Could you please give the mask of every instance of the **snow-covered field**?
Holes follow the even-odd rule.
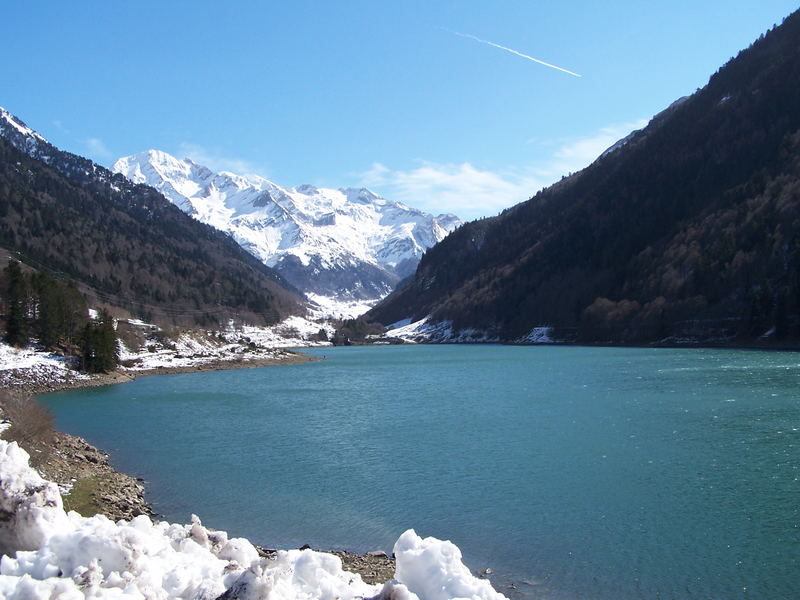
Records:
[[[146,515],[115,523],[100,515],[87,518],[65,510],[56,484],[44,480],[28,464],[28,454],[15,443],[0,440],[0,509],[4,516],[0,524],[0,597],[9,600],[80,600],[98,598],[137,600],[160,600],[173,599],[213,600],[219,598],[246,600],[346,600],[377,597],[387,600],[446,600],[454,597],[481,600],[501,600],[506,597],[495,591],[487,580],[475,578],[461,561],[460,549],[448,541],[420,537],[411,529],[402,534],[395,545],[396,565],[395,579],[385,584],[367,585],[358,574],[343,571],[339,557],[310,550],[280,550],[274,558],[262,558],[249,541],[205,528],[196,517],[191,524],[182,525],[151,521]]]
[[[225,335],[234,336],[241,334],[258,344],[267,346],[284,348],[293,347],[306,347],[322,345],[328,345],[328,343],[318,339],[319,331],[324,330],[326,336],[331,337],[336,329],[328,322],[313,321],[302,317],[292,316],[276,325],[268,327],[238,326],[230,325],[225,331]]]
[[[381,300],[380,299],[368,300],[341,300],[331,297],[319,295],[307,292],[306,296],[312,303],[312,307],[310,311],[313,317],[317,319],[353,319],[365,313]]]

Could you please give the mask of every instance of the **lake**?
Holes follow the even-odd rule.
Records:
[[[511,597],[560,599],[693,598],[792,598],[800,594],[800,353],[733,350],[610,348],[539,346],[453,346],[329,347],[307,351],[327,360],[281,367],[145,377],[124,385],[45,395],[60,429],[83,436],[110,453],[117,468],[145,478],[149,501],[167,520],[185,522],[196,512],[205,524],[271,547],[295,547],[307,543],[319,549],[387,550],[406,528],[457,543],[472,570],[491,568],[494,587]]]

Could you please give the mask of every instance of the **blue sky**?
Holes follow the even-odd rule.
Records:
[[[214,169],[258,173],[286,187],[306,183],[329,187],[366,186],[389,197],[435,213],[453,212],[464,218],[489,216],[532,195],[538,189],[587,164],[605,148],[681,96],[701,88],[721,65],[796,8],[796,2],[775,0],[650,3],[646,2],[425,1],[213,2],[202,1],[46,2],[9,0],[3,10],[1,104],[60,147],[109,165],[118,157],[154,148],[189,157]],[[477,37],[580,74],[579,78],[457,33]]]

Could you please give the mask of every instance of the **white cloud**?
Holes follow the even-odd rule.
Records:
[[[421,161],[419,166],[409,170],[392,170],[383,164],[375,163],[369,171],[363,174],[362,185],[382,191],[386,197],[432,213],[452,212],[463,218],[473,218],[493,215],[504,208],[527,198],[533,190],[540,188],[543,182],[530,175],[510,173],[499,173],[478,169],[468,162],[443,164]]]
[[[586,167],[609,147],[635,129],[643,126],[647,121],[639,121],[605,127],[587,137],[563,141],[555,146],[549,157],[539,164],[507,168],[499,171],[481,170],[468,162],[444,164],[420,160],[418,166],[407,170],[394,170],[382,163],[374,163],[369,171],[362,174],[362,184],[381,193],[386,197],[432,213],[451,212],[466,220],[497,214],[503,209],[528,199],[539,190],[566,175]]]
[[[248,160],[229,155],[217,149],[212,149],[206,148],[200,145],[187,142],[182,142],[179,147],[179,153],[184,157],[189,158],[193,161],[209,168],[215,171],[229,171],[240,175],[249,174],[257,174],[265,177],[266,170],[262,166]]]
[[[647,124],[647,120],[639,119],[639,120],[623,124],[603,127],[595,134],[587,137],[565,142],[555,151],[553,161],[549,169],[558,171],[562,174],[576,171],[590,164],[604,151],[634,130],[642,128]]]
[[[116,157],[100,138],[89,138],[84,141],[87,151],[88,156],[97,163],[108,164]]]

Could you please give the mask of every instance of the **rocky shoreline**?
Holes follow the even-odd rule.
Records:
[[[141,482],[130,475],[118,472],[110,465],[109,455],[93,446],[82,438],[59,432],[53,436],[51,453],[38,468],[43,477],[58,484],[61,491],[65,506],[69,510],[75,510],[84,516],[102,514],[114,521],[121,519],[129,520],[140,515],[156,516],[144,497],[144,487]]]
[[[66,510],[75,510],[84,516],[102,514],[114,521],[127,520],[139,515],[158,517],[145,499],[145,489],[141,480],[117,471],[111,466],[108,454],[91,445],[83,438],[56,431],[49,443],[50,448],[38,467],[43,477],[59,485]],[[138,376],[169,374],[248,368],[303,363],[320,359],[284,350],[279,357],[244,360],[217,361],[186,367],[167,367],[139,371],[121,370],[113,373],[79,377],[67,377],[60,381],[37,381],[21,369],[16,373],[5,372],[0,388],[15,394],[36,395],[62,390],[120,384],[132,381]],[[360,574],[366,583],[382,583],[394,578],[395,560],[381,551],[359,554],[347,551],[329,551],[341,559],[344,569]],[[275,550],[258,548],[264,556],[274,555]]]

